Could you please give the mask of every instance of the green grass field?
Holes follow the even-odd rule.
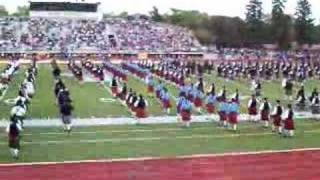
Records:
[[[119,101],[109,102],[102,102],[100,98],[112,99],[111,94],[102,86],[97,85],[95,82],[86,82],[82,84],[79,83],[76,78],[68,76],[63,76],[63,80],[71,92],[71,96],[74,102],[75,109],[74,116],[81,118],[90,118],[94,117],[98,118],[109,117],[116,117],[131,116],[131,115],[127,107],[122,106]],[[55,98],[53,92],[53,78],[51,72],[51,67],[48,65],[40,65],[36,83],[36,94],[32,101],[28,114],[29,118],[58,118],[58,109],[55,102]],[[205,73],[204,80],[206,84],[211,84],[213,81],[216,85],[217,93],[225,85],[229,95],[234,93],[236,88],[240,90],[240,96],[247,97],[241,101],[241,112],[246,113],[247,102],[252,92],[250,89],[251,85],[249,80],[243,79],[235,81],[226,81],[225,79],[217,77],[215,73],[210,75]],[[131,75],[129,75],[128,87],[145,96],[150,104],[149,109],[149,114],[152,116],[163,116],[163,114],[160,102],[154,97],[149,97],[146,91],[147,89],[146,85],[140,80]],[[5,100],[15,98],[18,92],[19,87],[24,78],[25,66],[14,77],[4,98],[0,103],[0,119],[8,118],[9,114],[10,106],[5,103]],[[280,80],[276,80],[272,81],[267,81],[262,84],[263,91],[263,96],[268,97],[273,102],[279,98],[286,103],[289,101],[284,98]],[[314,87],[320,88],[319,80],[310,80],[304,83],[308,97]],[[175,99],[178,95],[178,88],[170,83],[166,83],[167,88],[172,96],[171,100],[173,105],[175,104]],[[62,65],[62,73],[70,73],[66,67]],[[176,108],[172,108],[171,115],[176,115]],[[192,77],[192,82],[196,82],[196,77]],[[298,90],[299,84],[296,84],[294,89]]]
[[[22,138],[22,145],[20,162],[35,162],[80,160],[114,158],[145,157],[154,156],[171,157],[179,155],[204,154],[232,152],[257,151],[264,150],[278,150],[300,148],[320,147],[320,123],[315,121],[300,121],[296,123],[298,129],[294,138],[285,138],[273,133],[269,130],[264,129],[257,124],[252,124],[244,123],[240,125],[240,129],[238,133],[231,132],[223,129],[217,128],[214,123],[194,123],[190,129],[181,128],[179,125],[174,124],[152,125],[126,126],[108,126],[98,127],[76,128],[69,137],[59,128],[27,128]],[[0,163],[13,162],[6,147],[6,138],[4,134],[0,136]]]
[[[273,133],[268,129],[263,129],[259,123],[240,123],[238,132],[234,133],[217,127],[216,123],[194,123],[191,128],[186,129],[177,124],[147,125],[132,125],[89,127],[76,127],[70,136],[64,133],[61,128],[28,128],[23,131],[21,156],[18,162],[62,161],[113,158],[121,158],[155,156],[163,156],[168,157],[180,155],[203,154],[250,151],[273,150],[320,147],[320,122],[313,120],[296,120],[296,136],[292,138],[285,138]],[[81,85],[75,77],[63,75],[63,80],[70,91],[75,109],[74,115],[79,118],[104,117],[127,117],[132,116],[127,108],[121,105],[119,101],[109,102],[101,102],[100,98],[112,98],[109,92],[103,87],[94,82],[86,82]],[[53,79],[50,65],[39,65],[39,72],[36,82],[36,94],[31,103],[28,113],[28,118],[33,119],[59,118],[59,114],[53,91]],[[205,80],[206,84],[216,83],[218,92],[225,84],[229,89],[228,93],[233,94],[235,89],[239,88],[241,96],[250,96],[250,82],[244,79],[228,82],[214,75],[205,74]],[[20,71],[15,75],[7,93],[0,103],[0,120],[9,118],[10,105],[5,104],[4,100],[15,98],[20,84],[24,78],[24,72],[26,67],[22,67]],[[263,94],[273,101],[278,98],[284,100],[280,81],[263,82]],[[7,149],[7,138],[4,132],[0,137],[0,163],[14,162]],[[146,96],[146,85],[141,81],[130,75],[127,86]],[[149,113],[153,116],[164,116],[159,101],[154,97],[146,97],[150,104]],[[315,87],[319,87],[319,80],[311,80],[305,83],[307,94]],[[167,83],[168,90],[175,98],[178,94],[178,88],[171,84]],[[246,112],[247,99],[242,101],[242,112]],[[60,65],[64,74],[70,73],[65,66]],[[175,107],[170,114],[175,115]],[[191,81],[196,82],[195,77]],[[174,105],[174,97],[171,101]]]

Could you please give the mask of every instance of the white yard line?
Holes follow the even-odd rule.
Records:
[[[270,132],[267,132],[263,133],[251,133],[233,134],[211,135],[192,135],[180,136],[176,136],[168,137],[170,136],[148,137],[128,138],[129,137],[123,138],[115,138],[101,139],[97,139],[75,140],[69,140],[39,141],[32,141],[30,142],[26,141],[22,141],[21,144],[26,145],[49,145],[70,144],[86,144],[95,143],[93,144],[100,143],[111,143],[132,142],[138,142],[143,141],[141,142],[152,141],[174,140],[181,140],[202,139],[216,139],[227,138],[248,137],[266,136],[273,135],[278,135],[275,133]],[[304,131],[305,134],[319,134],[320,130],[311,130],[309,131]],[[7,142],[1,142],[0,145],[7,145]]]
[[[42,162],[20,163],[14,163],[0,164],[0,167],[8,167],[29,166],[37,166],[42,165],[40,166],[55,165],[80,164],[83,163],[107,163],[122,162],[126,163],[131,162],[147,161],[168,160],[181,160],[199,158],[207,158],[226,157],[243,156],[256,155],[271,154],[269,155],[276,154],[300,152],[320,151],[320,148],[298,148],[296,149],[274,150],[255,151],[239,152],[222,153],[212,154],[201,154],[187,155],[181,156],[159,157],[149,157],[127,158],[110,159],[90,160],[71,161],[55,162]]]
[[[74,126],[85,126],[83,127],[91,126],[114,125],[135,125],[138,121],[134,118],[130,117],[118,117],[114,118],[74,118],[73,121]],[[25,127],[58,127],[62,125],[61,119],[53,118],[55,119],[25,119]],[[175,124],[179,123],[177,116],[150,116],[150,117],[143,119],[139,121],[140,124]],[[198,123],[218,121],[219,117],[218,115],[210,115],[212,116],[206,115],[192,115],[192,122]],[[312,115],[308,114],[303,116],[297,117],[294,119],[320,119],[320,115]],[[248,114],[239,114],[239,122],[248,122]],[[7,119],[3,119],[0,123],[0,127],[6,127],[9,122]]]
[[[0,102],[3,100],[9,88],[8,86],[3,92],[2,96],[0,96]]]
[[[189,129],[185,129],[181,127],[173,128],[165,128],[145,129],[137,129],[117,130],[102,130],[84,131],[73,131],[72,134],[100,134],[106,133],[110,134],[117,133],[136,133],[155,132],[166,132],[185,131],[204,130],[219,130],[219,127],[212,125],[213,126],[197,127],[192,127]],[[29,136],[48,135],[64,135],[67,133],[61,132],[52,132],[48,131],[50,132],[43,132],[35,133],[37,132],[31,133],[24,133],[23,136]],[[248,124],[246,125],[241,125],[241,130],[252,127],[252,124]],[[301,127],[311,127],[315,125],[313,124],[305,124],[303,125],[298,126]],[[0,138],[2,136],[6,136],[8,135],[2,134],[0,134]],[[223,128],[220,129],[223,130]],[[309,133],[311,131],[310,129]]]

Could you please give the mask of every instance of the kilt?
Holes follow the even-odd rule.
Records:
[[[191,119],[191,112],[187,110],[181,110],[180,114],[182,119],[182,121],[190,121]]]
[[[66,124],[70,124],[71,122],[71,115],[63,115],[62,113],[61,118],[63,123]]]
[[[104,76],[102,75],[98,77],[99,82],[100,81],[104,81]]]
[[[227,116],[226,112],[222,111],[221,111],[219,112],[218,112],[220,119],[220,121],[226,121],[227,120]]]
[[[256,107],[251,107],[253,108],[248,108],[248,111],[249,115],[257,115],[258,114],[257,109]]]
[[[273,122],[274,126],[278,126],[277,127],[281,126],[281,116],[279,115],[273,115],[272,118],[273,118]]]
[[[237,124],[238,122],[238,114],[234,112],[230,112],[232,113],[229,113],[228,118],[229,123],[233,124]]]
[[[79,81],[83,81],[83,76],[77,76],[77,78]]]
[[[192,102],[193,102],[193,95],[191,94],[190,93],[187,97],[188,100]]]
[[[211,104],[206,104],[206,106],[207,112],[211,114],[215,112],[215,108],[214,104],[209,103]]]
[[[147,113],[145,108],[136,108],[135,113],[136,111],[136,117],[139,118],[146,118],[147,117]]]
[[[126,96],[127,95],[123,93],[119,93],[121,94],[118,94],[118,96],[121,100],[125,100]]]
[[[162,100],[162,104],[164,109],[167,109],[172,107],[170,100]]]
[[[289,130],[294,130],[295,129],[294,124],[294,123],[293,119],[287,119],[289,118],[285,119],[284,124],[284,129]]]
[[[117,95],[118,94],[118,90],[117,86],[113,86],[112,88],[111,86],[111,90],[113,95]]]
[[[153,93],[154,91],[154,87],[152,85],[148,85],[147,92],[149,93]]]
[[[9,136],[8,144],[9,148],[18,149],[20,149],[20,137],[19,136],[13,137]]]
[[[264,121],[269,121],[269,111],[262,110],[260,114],[261,116],[261,120]]]
[[[198,107],[196,108],[201,107],[202,107],[202,102],[201,98],[198,97],[194,99],[194,103],[195,107]]]
[[[156,90],[156,97],[159,98],[160,98],[160,93],[161,91],[160,90]]]

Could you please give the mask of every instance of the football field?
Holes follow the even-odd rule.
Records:
[[[6,133],[0,134],[0,178],[7,178],[20,180],[37,178],[42,179],[62,179],[66,177],[79,180],[86,179],[115,179],[119,180],[136,179],[142,180],[153,179],[171,179],[176,180],[184,177],[191,180],[212,178],[229,179],[259,179],[260,175],[274,179],[280,178],[290,180],[294,177],[301,179],[309,179],[319,175],[312,170],[318,166],[319,159],[320,135],[320,121],[316,119],[304,118],[295,118],[295,124],[296,128],[295,137],[287,138],[262,127],[261,123],[240,122],[238,132],[230,131],[219,127],[215,119],[207,119],[203,122],[201,116],[206,116],[206,110],[201,115],[193,113],[194,122],[190,128],[183,128],[176,120],[175,102],[179,92],[178,87],[165,81],[168,88],[173,106],[171,113],[167,115],[162,111],[161,104],[155,97],[148,96],[146,83],[132,74],[128,74],[128,87],[145,96],[150,104],[148,110],[150,117],[143,124],[135,125],[131,124],[132,114],[128,108],[110,94],[109,82],[111,75],[106,74],[107,82],[103,85],[99,85],[92,76],[84,71],[84,83],[80,83],[72,74],[65,65],[60,65],[62,72],[61,77],[70,92],[74,107],[74,121],[86,122],[86,126],[76,126],[70,135],[66,134],[59,125],[59,111],[53,91],[54,83],[51,66],[47,64],[39,64],[38,74],[36,78],[36,92],[29,106],[25,122],[30,124],[22,131],[20,156],[18,160],[13,160],[9,152]],[[225,84],[229,97],[239,88],[242,115],[246,114],[247,102],[252,92],[250,81],[243,79],[228,81],[218,77],[214,74],[204,74],[204,80],[206,84],[215,83],[218,92]],[[19,87],[25,76],[26,66],[22,66],[14,76],[7,91],[3,95],[0,101],[0,124],[7,121],[10,115],[11,102],[16,97]],[[284,98],[280,79],[263,83],[262,88],[263,96],[269,97],[270,101],[274,102],[278,98],[285,103],[290,102]],[[307,96],[315,88],[319,88],[319,80],[310,80],[304,83]],[[119,125],[99,125],[98,120],[114,123]],[[297,161],[304,161],[307,156],[309,161],[296,165]],[[39,123],[43,127],[33,127],[29,122],[35,124]],[[293,168],[300,169],[293,173],[286,171]],[[197,79],[194,75],[190,80],[195,84]],[[28,171],[25,177],[20,176],[24,171]],[[295,84],[295,91],[299,88],[300,84]],[[146,122],[154,119],[155,124]],[[82,173],[90,171],[90,175]],[[161,123],[162,120],[171,123]],[[277,170],[273,169],[276,163]]]
[[[34,127],[27,127],[22,135],[22,143],[21,156],[18,162],[52,162],[97,159],[131,158],[136,157],[171,157],[183,155],[223,153],[228,152],[240,152],[270,150],[276,150],[320,147],[319,139],[320,135],[320,122],[312,119],[298,119],[296,123],[297,130],[295,138],[284,138],[268,129],[263,129],[259,123],[242,122],[239,126],[239,131],[235,133],[217,127],[216,122],[194,123],[190,129],[186,129],[175,123],[171,124],[132,125],[76,127],[70,136],[64,133],[61,128],[55,127],[38,128]],[[117,99],[113,99],[108,89],[108,83],[104,86],[98,85],[91,76],[85,73],[85,81],[82,85],[64,65],[60,65],[62,70],[62,78],[69,90],[75,107],[74,116],[81,119],[108,118],[116,117],[120,122],[122,118],[132,117],[127,107],[122,105]],[[25,121],[38,119],[48,121],[59,118],[58,109],[53,91],[54,82],[51,72],[51,67],[47,64],[40,64],[36,81],[36,95],[32,100]],[[242,109],[242,113],[246,113],[246,105],[251,92],[250,83],[243,79],[235,81],[226,81],[214,75],[205,74],[205,80],[207,84],[215,83],[219,92],[223,85],[227,86],[228,94],[233,94],[237,87],[240,92]],[[9,100],[16,97],[19,86],[23,79],[26,66],[22,66],[11,82],[7,91],[0,103],[0,116],[2,120],[8,119],[11,106]],[[150,105],[149,110],[150,116],[166,117],[162,110],[161,105],[156,98],[147,96],[145,82],[129,74],[128,87],[146,95]],[[280,97],[284,101],[280,81],[263,82],[263,94],[273,100]],[[16,162],[11,159],[8,150],[0,151],[0,163]],[[170,83],[165,82],[172,97],[173,105],[178,93],[178,88]],[[312,80],[305,83],[307,95],[314,88],[319,86],[318,80]],[[1,149],[7,149],[7,136],[2,134],[0,144]],[[173,110],[170,115],[174,117],[177,113]],[[192,81],[197,82],[194,76]],[[296,89],[300,86],[296,84]]]

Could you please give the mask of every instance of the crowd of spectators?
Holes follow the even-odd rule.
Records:
[[[192,51],[198,51],[200,48],[200,44],[190,31],[184,28],[167,24],[159,23],[154,22],[148,19],[141,18],[127,19],[115,18],[105,19],[101,21],[83,20],[57,19],[31,18],[17,18],[11,17],[0,19],[0,51],[26,51],[30,50],[37,51],[62,51],[93,50],[97,51],[101,50],[112,51],[142,51],[155,52],[160,51],[164,52],[183,51],[187,52]]]

